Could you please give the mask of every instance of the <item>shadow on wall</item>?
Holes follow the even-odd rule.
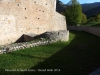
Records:
[[[61,31],[57,31],[45,32],[39,35],[33,34],[24,34],[14,43],[27,42],[31,41],[35,40],[33,41],[38,40],[44,40],[42,39],[47,40],[57,40],[55,41],[59,40],[64,41],[68,41],[69,36],[68,38],[69,35],[69,31],[65,30],[59,30]],[[67,38],[67,39],[66,40],[66,38]]]
[[[24,39],[24,34],[16,41],[14,42],[16,43],[25,42]]]
[[[85,32],[69,31],[74,34],[75,34],[75,38],[72,40],[70,44],[58,52],[53,55],[49,58],[48,58],[42,62],[38,64],[37,65],[30,68],[31,69],[60,69],[60,72],[22,72],[17,75],[49,75],[49,74],[52,75],[87,75],[91,73],[93,71],[100,67],[100,38],[91,34]],[[14,74],[11,74],[13,72],[10,72],[10,74],[12,75],[14,75]],[[6,74],[7,75],[9,75],[9,73]],[[55,46],[50,46],[53,47]]]
[[[32,34],[30,35],[24,34],[16,41],[15,42],[15,43],[28,42],[34,40],[36,40],[42,38],[47,38],[48,37],[44,32],[43,34],[37,35]]]
[[[38,35],[32,34],[30,35],[24,34],[16,41],[14,42],[16,43],[27,42],[38,39],[43,38],[48,38],[50,36],[45,34],[47,33],[45,33]]]

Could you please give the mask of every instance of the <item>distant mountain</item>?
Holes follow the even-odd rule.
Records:
[[[83,12],[85,12],[89,10],[97,7],[100,6],[100,2],[96,2],[94,3],[88,3],[82,4],[81,3]]]
[[[60,13],[64,11],[66,6],[61,2],[62,1],[57,0],[56,7],[56,11]]]
[[[100,14],[100,6],[99,6],[97,7],[96,7],[87,11],[84,12],[88,17],[93,16],[99,14]]]
[[[93,15],[100,14],[100,2],[97,2],[93,3],[89,3],[81,4],[83,13],[85,13],[87,16],[88,17]],[[56,11],[60,13],[66,10],[67,4],[63,4],[61,1],[57,0]]]

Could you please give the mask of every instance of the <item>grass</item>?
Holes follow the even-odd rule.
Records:
[[[8,69],[15,69],[13,68],[17,69],[16,68],[18,69],[31,68],[31,66],[38,64],[40,62],[41,62],[52,55],[53,54],[60,50],[60,49],[64,47],[65,46],[61,46],[62,43],[58,42],[59,43],[56,43],[48,45],[36,47],[26,49],[18,51],[17,51],[11,53],[0,55],[0,60],[1,64],[0,62],[0,68],[3,69],[7,68]],[[65,45],[66,47],[66,44]]]
[[[86,26],[91,26],[100,27],[100,22],[90,22],[85,25]]]
[[[7,54],[0,55],[0,65],[1,73],[0,75],[48,75],[48,73],[51,75],[87,75],[93,71],[100,67],[100,38],[91,34],[84,32],[70,31],[70,38],[68,42],[59,42],[47,45],[41,46],[30,48],[23,50],[17,51]],[[5,72],[4,68],[5,69],[37,69],[60,69],[60,72],[28,72]]]

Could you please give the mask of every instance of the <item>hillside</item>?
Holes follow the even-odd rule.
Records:
[[[84,13],[89,17],[95,15],[100,14],[100,6],[96,7],[85,12]]]
[[[94,3],[90,3],[82,4],[82,8],[83,12],[85,12],[92,9],[97,7],[100,6],[100,2],[96,2]]]
[[[60,13],[64,11],[66,6],[61,2],[62,1],[57,0],[56,7],[56,11]]]

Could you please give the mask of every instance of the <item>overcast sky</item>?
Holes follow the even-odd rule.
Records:
[[[99,2],[100,2],[100,0],[77,0],[80,4],[87,3]],[[65,4],[69,2],[71,0],[59,0]]]

